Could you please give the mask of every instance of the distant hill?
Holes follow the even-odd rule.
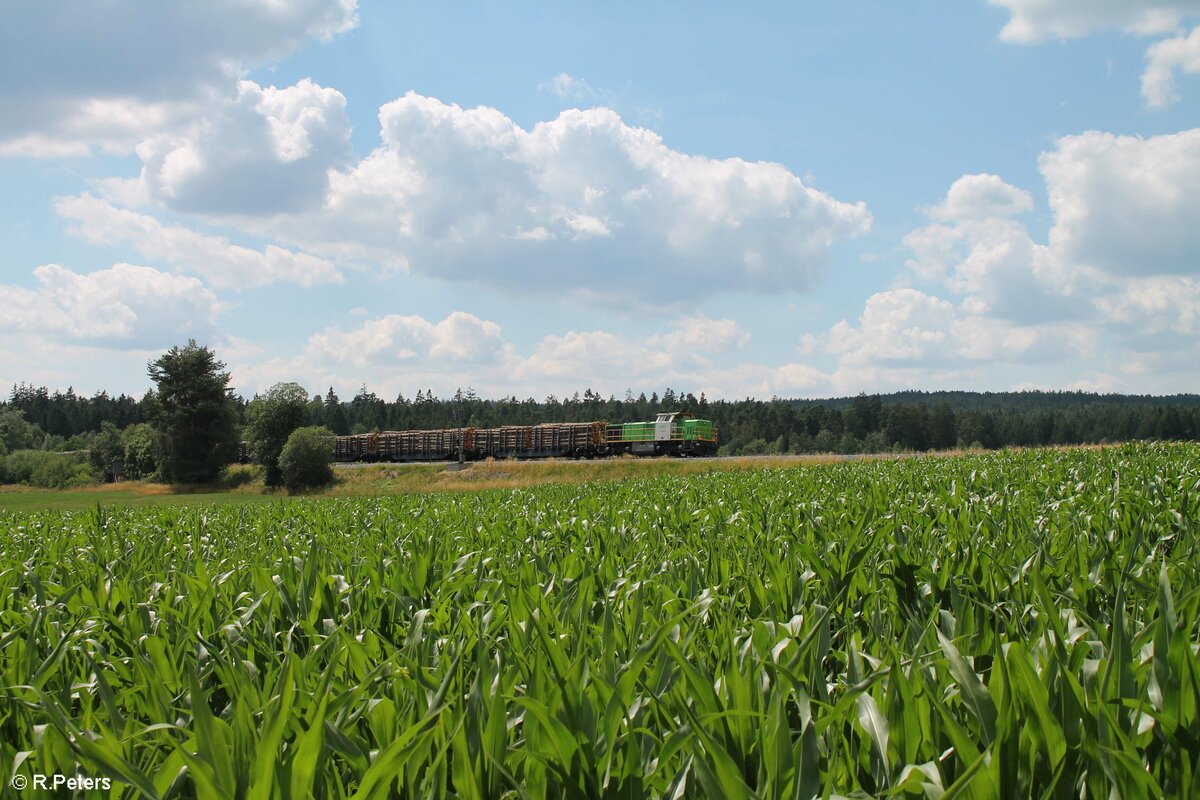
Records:
[[[909,390],[876,395],[884,406],[925,404],[930,407],[944,402],[954,411],[994,411],[1015,413],[1059,410],[1097,406],[1124,407],[1175,406],[1200,407],[1200,394],[1146,395],[1117,394],[1113,393],[1103,394],[1079,391],[1025,391],[1013,392],[927,391]],[[797,408],[823,406],[829,409],[842,409],[850,407],[855,400],[853,396],[819,399],[796,399],[784,401]]]

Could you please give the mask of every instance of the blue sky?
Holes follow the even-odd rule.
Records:
[[[988,2],[769,4],[751,11],[724,4],[390,4],[349,0],[227,0],[212,3],[73,7],[18,1],[0,32],[0,236],[0,381],[139,394],[149,387],[145,362],[191,337],[216,349],[247,396],[283,379],[350,397],[363,385],[386,397],[472,386],[483,396],[688,391],[719,397],[815,397],[903,389],[1078,389],[1148,393],[1200,392],[1200,1],[992,0]]]

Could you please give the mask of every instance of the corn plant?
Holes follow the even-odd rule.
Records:
[[[1200,445],[1139,445],[1095,450],[1006,452],[490,492],[302,502],[250,508],[176,507],[0,514],[0,764],[8,774],[0,796],[17,796],[7,778],[52,773],[110,777],[110,797],[191,798],[803,798],[841,796],[957,798],[1193,797],[1200,794]]]

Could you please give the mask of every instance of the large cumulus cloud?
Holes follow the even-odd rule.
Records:
[[[272,0],[214,0],[198,3],[48,3],[37,0],[19,0],[5,5],[0,35],[0,153],[38,156],[80,154],[97,148],[125,152],[151,133],[172,128],[203,113],[215,102],[230,95],[241,69],[291,53],[307,38],[327,39],[356,25],[356,0],[299,0],[283,3]]]
[[[353,168],[330,172],[330,191],[321,207],[269,220],[260,229],[316,252],[333,253],[446,279],[470,281],[518,292],[560,292],[617,302],[654,304],[690,300],[717,292],[806,290],[819,279],[833,243],[868,231],[872,219],[864,204],[843,202],[810,187],[781,164],[704,157],[673,150],[655,132],[627,125],[610,109],[569,110],[526,131],[495,108],[466,109],[410,92],[380,109],[382,144]]]
[[[251,81],[239,81],[236,97],[179,129],[150,136],[136,147],[143,164],[138,188],[143,196],[175,210],[194,213],[226,215],[265,215],[302,210],[321,203],[327,191],[329,169],[350,161],[350,125],[346,112],[346,99],[341,93],[305,79],[289,87],[263,87]]]
[[[868,365],[895,367],[961,366],[968,363],[1021,364],[1079,354],[1091,339],[1087,331],[1075,325],[1059,323],[1017,324],[988,315],[983,307],[969,302],[956,303],[912,288],[897,288],[876,293],[868,299],[856,325],[842,320],[830,330],[828,350],[840,354],[841,367]]]
[[[122,263],[87,274],[80,274],[60,265],[46,264],[33,271],[38,285],[32,289],[11,285],[0,285],[0,306],[7,310],[0,321],[0,335],[15,335],[65,343],[86,344],[121,349],[164,348],[189,337],[202,338],[213,336],[221,303],[197,278],[172,275],[153,268]]]
[[[1046,180],[1050,205],[1056,219],[1049,240],[1060,257],[1073,264],[1095,268],[1112,275],[1200,274],[1200,132],[1200,128],[1173,134],[1146,138],[1094,132],[1061,138],[1055,149],[1043,155],[1038,163]]]
[[[920,385],[941,370],[1056,364],[1078,379],[1086,369],[1107,369],[1078,385],[1146,392],[1145,375],[1157,373],[1159,380],[1180,379],[1200,348],[1200,136],[1200,130],[1146,138],[1092,132],[1062,138],[1038,160],[1053,220],[1046,243],[1038,242],[1022,216],[1033,209],[1031,194],[992,175],[965,175],[953,183],[944,199],[925,210],[931,221],[904,239],[913,256],[907,262],[908,280],[933,284],[933,290],[899,286],[871,295],[857,321],[838,322],[825,337],[826,350],[839,358],[834,380],[842,384]]]

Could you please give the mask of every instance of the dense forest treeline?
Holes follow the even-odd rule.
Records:
[[[954,410],[989,411],[1036,411],[1073,407],[1083,404],[1108,404],[1122,406],[1200,406],[1200,394],[1150,395],[1136,395],[1111,393],[1101,394],[1079,391],[1029,391],[995,392],[905,390],[893,393],[877,395],[885,405],[914,405],[922,402],[929,406],[944,402]],[[796,399],[787,401],[798,407],[823,405],[831,409],[844,409],[854,403],[857,395],[822,399]]]
[[[605,420],[613,423],[651,419],[659,410],[685,410],[719,424],[723,454],[831,452],[849,453],[932,449],[1079,444],[1146,439],[1190,440],[1200,438],[1200,395],[1177,395],[1166,397],[1091,394],[1082,392],[908,392],[815,400],[710,400],[670,389],[658,394],[606,398],[589,389],[568,397],[482,399],[469,389],[443,399],[421,389],[415,397],[384,400],[365,387],[349,400],[340,399],[332,389],[308,402],[308,425],[323,425],[340,434],[374,431],[470,426],[483,427],[565,421]],[[102,392],[89,396],[20,384],[13,387],[7,402],[0,402],[0,453],[21,450],[85,450],[104,426],[122,430],[146,424],[154,416],[154,393],[139,398]],[[241,422],[245,423],[246,398],[234,398]]]

